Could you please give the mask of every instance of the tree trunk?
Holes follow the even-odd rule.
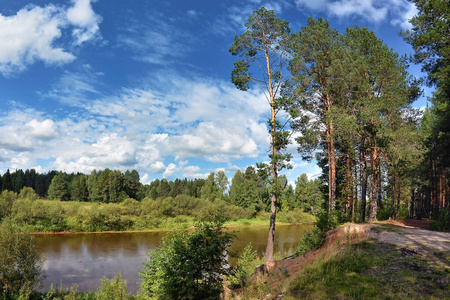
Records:
[[[335,157],[334,134],[334,127],[332,119],[330,119],[329,124],[329,134],[327,137],[329,145],[329,153],[330,151],[329,158],[330,158],[329,163],[329,217],[331,217],[331,212],[335,209],[336,189],[336,166]],[[328,108],[328,112],[330,112],[331,106],[331,101],[328,94],[327,96]]]
[[[370,194],[369,209],[369,213],[368,222],[372,222],[376,221],[377,209],[377,202],[378,178],[377,155],[378,157],[377,151],[377,147],[375,146],[372,150],[370,155],[371,157],[371,176]]]
[[[391,199],[391,203],[390,218],[393,219],[394,217],[395,198],[395,187],[396,181],[395,183],[396,178],[395,171],[392,172],[391,187],[391,193],[392,191]]]
[[[380,157],[378,156],[377,162],[378,168],[377,166],[378,173],[378,177],[377,175],[378,180],[377,189],[377,204],[378,208],[382,209],[383,202],[382,181],[383,180],[382,175],[381,167],[380,162]]]
[[[399,219],[400,207],[401,192],[401,188],[399,183],[397,186],[397,206],[396,219]]]
[[[345,180],[346,184],[346,214],[348,214],[348,212],[353,202],[352,179],[351,160],[350,156],[347,156],[346,163],[346,176]],[[352,212],[352,216],[353,218],[353,214]]]
[[[266,251],[266,267],[268,271],[273,267],[274,263],[273,255],[274,241],[275,230],[276,216],[277,194],[277,189],[276,185],[278,184],[277,156],[276,139],[277,128],[276,127],[276,113],[274,107],[275,97],[274,92],[272,88],[272,76],[270,70],[271,70],[268,53],[266,50],[267,67],[269,71],[269,89],[271,109],[271,124],[272,146],[271,144],[272,160],[271,164],[272,170],[272,177],[274,188],[272,189],[271,204],[271,211],[268,240]]]
[[[276,217],[276,203],[277,199],[275,194],[272,194],[271,201],[271,213],[270,218],[269,233],[266,251],[266,266],[267,270],[268,270],[272,269],[274,260],[273,258],[274,240],[275,231]]]
[[[365,222],[366,199],[367,180],[366,169],[366,162],[364,146],[364,140],[362,140],[360,152],[361,166],[360,165],[361,171],[360,170],[361,184],[361,197],[360,216],[360,223]]]

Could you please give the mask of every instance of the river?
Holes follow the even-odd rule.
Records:
[[[104,276],[110,279],[117,273],[121,273],[123,278],[127,280],[128,290],[133,293],[137,292],[139,278],[138,273],[140,269],[148,251],[157,247],[167,232],[163,231],[156,232],[106,233],[84,234],[52,235],[36,235],[35,240],[38,251],[46,256],[44,267],[47,276],[44,280],[44,290],[48,290],[52,282],[55,288],[62,287],[69,287],[74,283],[78,284],[78,291],[96,291],[100,283],[100,279]],[[268,234],[268,226],[261,227],[248,227],[229,230],[235,233],[237,237],[230,247],[229,251],[242,251],[249,242],[261,257],[264,253]],[[312,228],[312,225],[277,225],[275,237],[275,251],[283,251],[288,254],[295,248],[304,232]],[[229,258],[230,265],[235,265],[235,259]]]

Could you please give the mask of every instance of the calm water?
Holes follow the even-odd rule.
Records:
[[[139,271],[148,251],[157,247],[167,232],[149,232],[145,233],[112,233],[90,234],[56,235],[38,235],[34,237],[39,251],[46,256],[45,268],[47,276],[44,281],[44,290],[48,289],[52,282],[57,289],[62,283],[62,287],[69,287],[74,283],[78,284],[80,291],[95,291],[100,283],[100,279],[104,276],[112,278],[115,273],[120,273],[127,282],[129,290],[134,293],[138,290]],[[231,251],[242,251],[249,242],[260,256],[264,254],[268,233],[268,226],[255,228],[242,228],[238,230],[231,230],[237,235],[238,239],[234,241],[230,248]],[[275,239],[275,251],[283,251],[290,253],[300,240],[301,234],[313,227],[310,225],[277,225]],[[230,258],[230,263],[234,265],[235,259]]]

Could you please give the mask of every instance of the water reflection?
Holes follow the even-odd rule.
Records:
[[[39,252],[46,254],[46,261],[44,265],[47,275],[44,281],[44,290],[48,290],[52,282],[55,287],[69,287],[74,283],[78,284],[79,291],[95,291],[100,283],[100,279],[104,276],[111,278],[117,273],[121,273],[126,280],[130,291],[134,293],[138,290],[139,271],[148,251],[157,247],[167,232],[148,232],[144,233],[114,233],[59,235],[37,235],[35,239]],[[238,236],[228,250],[238,252],[243,250],[250,241],[260,257],[264,254],[268,233],[268,226],[253,228],[242,228],[238,230],[230,230]],[[302,234],[312,227],[309,225],[277,225],[275,237],[275,251],[283,251],[289,254],[299,241]],[[235,264],[236,258],[229,259],[231,265]]]

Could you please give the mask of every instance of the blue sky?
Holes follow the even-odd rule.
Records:
[[[273,1],[253,0],[196,1],[121,0],[0,0],[0,152],[0,171],[35,168],[39,173],[54,170],[89,173],[94,169],[137,169],[144,184],[156,178],[203,178],[213,171],[224,170],[229,178],[239,169],[267,160],[269,142],[266,124],[269,108],[261,91],[255,88],[246,92],[238,91],[229,80],[235,58],[228,51],[234,36],[244,33],[243,25],[252,11],[262,6],[275,10],[277,16],[289,21],[293,32],[305,25],[308,16],[328,18],[332,26],[343,32],[347,26],[367,26],[399,54],[409,54],[413,50],[398,35],[398,31],[409,28],[408,19],[415,15],[415,7],[406,0],[290,0]],[[286,172],[291,182],[303,172],[311,176],[321,172],[316,165],[302,162],[293,145],[289,147],[294,156],[293,169]],[[410,72],[420,77],[420,68],[412,65]],[[427,103],[423,97],[415,106],[422,107]]]

